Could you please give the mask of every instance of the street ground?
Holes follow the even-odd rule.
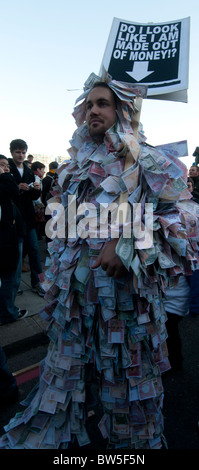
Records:
[[[179,328],[183,346],[183,367],[181,371],[175,372],[169,371],[163,375],[164,394],[165,392],[163,413],[165,422],[165,435],[168,447],[168,451],[182,451],[186,453],[190,458],[198,454],[199,446],[199,430],[198,426],[199,416],[199,407],[198,403],[199,389],[199,314],[196,318],[187,317],[181,320]],[[15,372],[28,366],[39,362],[45,357],[47,350],[48,339],[40,324],[39,334],[34,336],[33,341],[28,340],[23,342],[19,342],[19,348],[16,347],[12,348],[12,342],[5,350],[7,358],[7,363],[10,371]],[[22,320],[29,327],[30,321],[32,329],[33,320],[38,326],[38,315],[35,314],[45,305],[44,299],[32,294],[30,288],[29,273],[24,273],[22,277],[24,294],[17,298],[18,306],[22,308],[29,302],[30,318]],[[96,425],[99,419],[100,407],[98,406],[94,409],[95,413],[88,421],[88,433],[93,443],[87,449],[104,448],[104,443],[100,436]],[[6,407],[0,404],[0,436],[5,432],[3,428],[21,407],[18,401],[17,403]],[[34,379],[19,385],[19,402],[24,399],[38,381],[38,379]],[[42,262],[44,265],[46,254],[46,249],[44,241],[40,242]]]

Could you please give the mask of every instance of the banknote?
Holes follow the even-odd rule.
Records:
[[[102,435],[104,439],[108,438],[110,430],[110,417],[109,415],[105,413],[102,417],[99,423],[98,424],[98,428],[99,428]]]
[[[102,303],[101,308],[101,313],[104,320],[105,321],[107,321],[116,316],[116,312],[112,309],[106,308]]]
[[[23,423],[23,411],[19,412],[17,412],[15,416],[12,418],[11,419],[8,424],[4,426],[4,430],[7,432]]]
[[[120,193],[120,188],[118,178],[117,176],[109,176],[101,182],[100,185],[106,192],[116,195]]]
[[[102,166],[102,165],[96,162],[93,162],[91,166],[89,167],[88,174],[95,174],[102,177],[106,177],[105,176],[107,173],[107,165],[104,169]]]
[[[124,343],[124,321],[113,318],[114,319],[109,320],[108,323],[108,342],[111,343]]]
[[[85,142],[80,148],[77,153],[77,160],[79,165],[81,166],[85,163],[83,162],[87,162],[88,159],[93,153],[96,149],[96,145],[93,143],[89,142]]]
[[[91,442],[87,432],[85,426],[82,426],[80,431],[81,432],[77,434],[77,440],[80,447],[88,445]]]
[[[129,433],[129,422],[128,418],[126,414],[114,414],[113,417],[113,428],[116,434],[124,434],[128,435]]]
[[[176,158],[183,157],[188,155],[188,147],[187,142],[185,139],[184,141],[172,142],[173,143],[164,144],[156,146],[156,150],[157,149],[162,152],[163,152],[169,157],[173,156]]]
[[[113,176],[117,176],[119,177],[123,171],[124,170],[124,166],[121,161],[117,161],[117,162],[110,163],[105,165],[106,174],[109,174]]]
[[[140,185],[129,195],[128,200],[132,206],[134,203],[138,203],[140,202],[142,190]]]
[[[101,287],[98,288],[98,293],[99,297],[113,297],[114,299],[115,295],[115,287],[114,282],[113,282],[108,285]]]
[[[139,399],[142,400],[143,400],[156,397],[156,393],[153,380],[149,380],[151,381],[148,381],[138,385],[138,391]]]
[[[78,264],[74,272],[74,275],[78,282],[79,282],[85,285],[87,284],[90,272],[90,270],[88,264],[88,259],[86,255],[86,253],[81,259]]]
[[[168,175],[166,174],[167,175],[160,173],[157,174],[151,171],[147,170],[145,170],[144,175],[145,178],[152,191],[155,193],[161,193],[165,185],[168,180]]]
[[[122,192],[128,191],[130,195],[137,187],[138,185],[139,167],[135,162],[134,164],[121,173],[120,177],[119,178],[119,182],[120,188]]]
[[[185,256],[186,252],[187,240],[181,238],[181,239],[170,236],[169,235],[168,240],[167,238],[168,242],[176,252],[177,254],[181,256]]]
[[[116,253],[120,258],[127,270],[129,270],[132,261],[134,250],[134,246],[133,239],[131,238],[124,238],[122,234],[116,246]]]

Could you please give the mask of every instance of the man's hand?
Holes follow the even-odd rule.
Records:
[[[30,189],[28,184],[26,183],[20,183],[18,186],[20,190],[24,191],[28,191]]]
[[[41,189],[41,185],[39,183],[35,182],[33,184],[34,189],[39,190]]]
[[[102,250],[102,251],[96,260],[92,267],[92,269],[97,269],[100,265],[105,272],[106,270],[107,276],[111,277],[112,276],[116,279],[118,279],[123,276],[124,276],[127,271],[119,257],[115,252],[115,249],[118,242],[118,239],[112,239]]]

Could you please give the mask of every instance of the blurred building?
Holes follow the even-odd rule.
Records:
[[[59,165],[65,160],[66,160],[66,157],[58,156],[57,157],[41,154],[33,154],[34,160],[33,158],[33,162],[38,161],[41,163],[43,163],[45,166],[45,172],[48,172],[49,170],[49,163],[51,163],[53,161],[57,161]]]

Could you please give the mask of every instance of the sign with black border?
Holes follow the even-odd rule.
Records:
[[[150,98],[187,102],[189,51],[190,17],[184,19],[165,22],[166,23],[153,23],[143,24],[114,18],[104,55],[102,62],[100,74],[104,67],[112,78],[119,81],[132,84],[136,83],[147,85],[148,89],[147,97]]]

